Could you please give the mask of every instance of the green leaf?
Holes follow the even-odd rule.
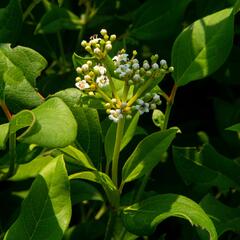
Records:
[[[89,200],[98,201],[104,201],[103,197],[102,196],[98,190],[92,185],[86,182],[78,180],[72,180],[71,182],[70,180],[71,192],[71,197],[72,205],[74,205],[83,201]]]
[[[174,80],[179,87],[193,81],[206,77],[215,71],[224,63],[230,52],[233,42],[233,9],[229,8],[215,13],[196,21],[185,29],[183,31],[177,38],[174,43],[172,53],[172,65],[174,66],[175,70],[173,74]],[[216,52],[216,48],[222,50]]]
[[[22,14],[21,5],[19,0],[10,0],[8,5],[4,8],[0,9],[0,42],[3,43],[7,43],[12,42],[10,43],[15,43],[17,39],[21,32],[22,24]]]
[[[11,118],[9,129],[10,129],[10,134],[15,133],[19,130],[28,127],[33,127],[33,126],[35,122],[36,121],[35,116],[30,110],[24,110],[20,112],[13,116],[12,120]]]
[[[34,107],[40,105],[42,101],[41,97],[38,94],[35,89],[36,83],[35,84],[36,79],[40,74],[42,70],[46,67],[47,63],[45,59],[41,55],[35,51],[29,48],[18,46],[14,48],[10,48],[10,44],[0,44],[0,63],[1,61],[0,70],[0,82],[3,81],[5,82],[4,92],[7,104],[9,102],[13,105],[15,105],[20,108],[21,107]]]
[[[184,0],[180,1],[176,0],[162,1],[149,0],[144,2],[141,7],[136,10],[134,17],[133,26],[130,35],[142,40],[146,40],[159,39],[167,38],[175,34],[176,29],[180,29],[181,23],[182,17],[183,19],[184,12],[187,6],[191,0]]]
[[[175,136],[178,130],[179,129],[174,128],[163,131],[154,133],[148,136],[141,141],[126,162],[123,167],[122,174],[122,182],[129,182],[134,180],[144,175],[153,169],[161,159],[163,155],[167,150]]]
[[[64,147],[70,144],[75,140],[77,131],[77,124],[74,117],[72,113],[65,103],[60,99],[55,97],[48,100],[42,104],[38,107],[32,110],[32,112],[35,116],[36,122],[33,126],[29,128],[22,134],[18,138],[19,141],[30,144],[32,143],[40,146],[52,148],[57,147]]]
[[[200,155],[196,148],[183,147],[179,147],[173,146],[173,157],[176,168],[180,175],[183,179],[187,185],[192,185],[194,191],[202,195],[207,193],[211,187],[217,187],[220,192],[227,193],[230,188],[235,188],[239,189],[239,185],[231,178],[230,178],[223,173],[218,171],[217,166],[210,168],[211,163],[205,167],[206,162],[209,161],[216,162],[214,163],[218,164],[218,156],[214,161],[211,157],[205,160],[201,160],[199,156]]]
[[[78,161],[73,161],[80,165],[88,169],[95,170],[97,170],[96,169],[91,161],[88,156],[78,149],[72,146],[67,146],[67,147],[59,149],[64,154],[73,158]]]
[[[6,124],[1,124],[0,127],[0,150],[3,149],[7,148],[6,147],[6,142],[8,138],[9,128],[9,123],[4,123]]]
[[[206,144],[201,151],[199,156],[200,158],[200,162],[201,164],[226,176],[230,179],[231,179],[240,185],[240,174],[239,176],[240,170],[240,166],[231,159],[228,158],[218,153],[211,145],[207,144]]]
[[[57,240],[61,240],[64,232],[67,228],[71,217],[71,211],[70,188],[67,173],[64,162],[63,157],[59,156],[50,162],[37,177],[33,183],[29,193],[25,200],[23,201],[20,214],[15,223],[10,228],[4,238],[4,240],[13,240],[17,239],[26,240],[38,240],[42,239]]]
[[[165,116],[163,112],[161,110],[157,109],[156,108],[153,112],[152,117],[153,122],[155,125],[156,126],[160,128],[161,129],[163,128]]]
[[[125,226],[127,230],[140,236],[145,235],[149,235],[153,233],[157,225],[164,220],[169,217],[176,217],[183,218],[187,220],[192,224],[200,227],[208,231],[211,240],[217,240],[217,234],[214,226],[212,222],[208,216],[199,205],[190,199],[180,195],[172,194],[164,194],[151,197],[141,202],[128,207],[124,208],[122,214],[122,218]]]
[[[64,0],[58,0],[58,5],[61,6],[62,6],[62,5],[64,2]]]
[[[209,215],[213,222],[216,228],[219,237],[225,232],[229,231],[233,231],[234,232],[239,233],[240,229],[240,208],[232,208],[224,204],[217,200],[212,196],[211,195],[207,195],[201,200],[200,205],[208,215]]]
[[[240,123],[236,123],[238,124],[235,124],[225,129],[228,130],[233,131],[240,132]]]
[[[9,179],[12,181],[20,181],[25,180],[31,178],[35,178],[44,167],[48,165],[53,158],[54,157],[48,156],[39,156],[27,163],[19,165],[16,174],[12,177]]]
[[[240,10],[240,0],[237,0],[234,5],[234,14],[237,14]]]
[[[92,171],[94,172],[87,171],[83,171],[85,172],[76,173],[69,176],[69,178],[70,180],[75,179],[82,179],[98,183],[102,186],[107,196],[110,203],[115,207],[119,205],[119,192],[115,185],[113,183],[109,176],[99,171]]]
[[[82,27],[81,23],[80,18],[70,11],[64,8],[60,8],[56,6],[52,5],[51,9],[42,17],[35,30],[35,33],[39,34],[48,33],[53,33],[57,32],[62,29],[77,30],[81,29]]]
[[[87,153],[96,167],[100,166],[101,153],[102,143],[102,131],[98,114],[97,110],[92,108],[88,108],[82,107],[82,92],[77,89],[71,88],[56,93],[53,95],[62,99],[68,106],[72,112],[78,124],[77,141],[81,146],[83,150]]]

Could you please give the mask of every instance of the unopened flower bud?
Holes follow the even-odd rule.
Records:
[[[76,77],[75,80],[77,82],[81,81],[81,78],[80,77]]]
[[[152,63],[152,68],[153,70],[157,70],[159,67],[160,66],[156,63],[154,63],[153,65]]]
[[[110,36],[110,41],[112,42],[116,40],[116,35],[114,34]]]
[[[101,32],[102,37],[103,36],[107,34],[107,30],[105,29],[101,29],[100,34]]]
[[[89,68],[88,64],[83,64],[82,66],[82,70],[85,72],[86,72],[90,69]]]
[[[76,70],[77,73],[80,74],[82,73],[82,68],[81,67],[77,67]]]
[[[83,47],[86,47],[87,45],[87,41],[83,40],[81,43],[82,48]]]
[[[175,71],[174,70],[174,67],[172,66],[170,67],[169,67],[168,71],[171,72]]]
[[[112,49],[112,45],[110,44],[106,44],[105,49],[106,47],[106,50],[110,51]]]
[[[167,65],[167,64],[166,60],[162,59],[160,62],[160,65],[163,66]]]
[[[101,52],[102,51],[98,48],[95,48],[94,51],[95,54],[99,55]]]
[[[91,77],[89,75],[85,75],[84,78],[84,80],[89,81],[91,81]]]

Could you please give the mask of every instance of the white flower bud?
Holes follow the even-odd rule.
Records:
[[[82,68],[81,67],[77,67],[76,70],[77,73],[80,74],[82,73]]]
[[[95,48],[94,51],[95,54],[98,55],[101,53],[101,52],[100,48]]]
[[[110,51],[112,49],[112,45],[110,44],[106,44],[105,49],[106,47],[106,50]]]
[[[101,29],[100,34],[101,32],[102,37],[103,36],[107,34],[107,30],[105,29]]]

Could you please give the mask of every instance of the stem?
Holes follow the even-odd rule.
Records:
[[[77,38],[76,46],[75,47],[75,51],[78,51],[81,45],[80,44],[81,39],[83,39],[83,37],[85,30],[86,26],[85,28],[86,24],[85,24],[83,25],[82,26],[82,27],[79,32]]]
[[[63,62],[62,62],[64,67],[67,65],[65,57],[63,44],[60,32],[58,30],[57,35],[57,37],[60,51],[61,57]]]
[[[174,101],[174,100],[176,93],[177,89],[177,85],[174,85],[171,92],[169,99],[167,103],[165,114],[164,124],[163,125],[163,129],[161,130],[166,130],[167,128],[170,115],[171,111]]]
[[[6,117],[7,117],[8,121],[10,121],[12,116],[4,100],[0,100],[0,105]]]
[[[111,98],[110,98],[99,88],[97,88],[97,92],[103,97],[103,99],[111,104],[112,104]]]
[[[109,80],[109,83],[113,93],[114,97],[114,98],[119,99],[116,89],[114,83],[110,74],[108,72],[107,76]]]
[[[117,214],[111,210],[109,214],[109,217],[105,233],[104,240],[111,240],[112,238],[113,227],[114,225]]]
[[[119,156],[120,152],[121,142],[123,135],[125,119],[125,117],[123,117],[123,118],[119,120],[117,127],[115,143],[113,155],[112,166],[112,178],[113,182],[117,188],[118,184],[118,166]]]
[[[9,162],[10,160],[9,165],[10,163],[9,167],[8,172],[7,172],[3,175],[0,177],[0,180],[4,180],[9,178],[14,175],[15,171],[16,154],[16,133],[14,132],[15,133],[11,133],[9,137]]]
[[[130,87],[127,83],[126,80],[125,83],[123,92],[123,96],[122,99],[124,103],[127,99],[128,93]]]
[[[30,15],[32,11],[36,6],[38,4],[43,0],[36,0],[32,2],[28,7],[23,14],[23,22],[28,16],[29,15]]]

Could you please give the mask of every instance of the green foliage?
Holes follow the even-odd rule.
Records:
[[[40,146],[53,148],[54,147],[63,147],[67,145],[72,143],[76,137],[77,125],[75,120],[70,110],[61,99],[57,98],[51,98],[32,111],[25,110],[16,115],[10,123],[10,133],[12,125],[15,131],[25,127],[30,126],[19,137],[18,135],[18,140],[27,143],[32,144],[30,143],[36,144]]]
[[[82,171],[84,172],[77,173],[69,176],[70,180],[75,179],[82,179],[98,183],[102,186],[107,196],[109,201],[114,207],[118,206],[119,202],[119,194],[118,190],[109,177],[109,176],[101,172],[97,171],[90,172],[86,171]]]
[[[0,239],[64,240],[85,239],[124,240],[145,239],[214,240],[239,240],[240,162],[239,142],[240,138],[239,59],[240,49],[239,0],[208,1],[188,0],[159,0],[103,1],[43,0],[1,0],[0,5],[0,216]]]
[[[176,69],[173,75],[175,81],[178,86],[184,85],[192,81],[200,79],[205,77],[217,70],[225,61],[229,54],[232,47],[233,37],[233,10],[230,8],[218,12],[196,21],[185,29],[178,37],[175,41],[172,52],[172,63]],[[214,47],[216,43],[221,51],[216,51]]]
[[[213,187],[217,187],[221,193],[227,193],[231,188],[235,188],[239,189],[239,166],[230,159],[223,156],[218,153],[209,145],[205,145],[199,153],[196,148],[187,148],[173,147],[173,156],[176,167],[179,173],[187,185],[193,184],[193,190],[200,194],[205,194]]]
[[[8,5],[4,8],[0,9],[0,42],[3,43],[7,43],[12,42],[10,43],[15,43],[21,33],[22,23],[22,12],[21,5],[19,0],[10,0]]]
[[[12,105],[17,105],[18,109],[22,106],[27,107],[34,107],[39,105],[42,101],[40,97],[34,89],[36,85],[35,80],[39,76],[41,72],[46,66],[46,61],[40,54],[33,50],[25,47],[18,46],[12,49],[9,44],[1,44],[0,49],[0,59],[1,63],[0,68],[0,81],[5,81],[4,93],[6,100],[6,102]]]
[[[0,149],[5,149],[6,145],[6,143],[8,136],[9,128],[9,124],[7,123],[5,124],[0,125]]]
[[[150,172],[156,165],[161,159],[171,143],[175,136],[178,130],[177,128],[173,128],[168,130],[154,133],[148,136],[141,141],[138,145],[135,150],[127,160],[123,168],[122,173],[123,182],[129,182],[134,180]]]
[[[147,199],[141,202],[125,208],[123,210],[122,216],[124,223],[125,227],[130,231],[138,235],[142,235],[145,234],[150,235],[154,230],[158,224],[167,218],[172,216],[177,217],[183,218],[187,220],[192,224],[200,227],[208,231],[211,240],[217,240],[217,234],[214,227],[212,222],[204,211],[200,208],[198,204],[191,200],[183,196],[174,194],[164,194],[162,195],[158,195]]]
[[[216,228],[219,237],[225,232],[230,230],[235,232],[239,232],[240,231],[239,226],[240,220],[239,216],[240,210],[239,208],[232,208],[227,206],[216,199],[210,195],[207,195],[201,200],[200,205],[204,210],[211,218]]]
[[[63,29],[77,30],[81,28],[81,23],[79,18],[69,10],[52,5],[50,10],[44,15],[38,24],[36,28],[35,33],[41,34],[46,33],[54,33],[59,31]]]
[[[20,214],[16,221],[11,227],[3,239],[9,240],[18,238],[26,240],[29,239],[62,239],[63,233],[68,225],[71,217],[71,212],[70,189],[66,170],[63,158],[59,156],[48,164],[36,179],[33,184],[28,195],[24,201],[23,201]],[[31,226],[27,228],[26,226]]]

